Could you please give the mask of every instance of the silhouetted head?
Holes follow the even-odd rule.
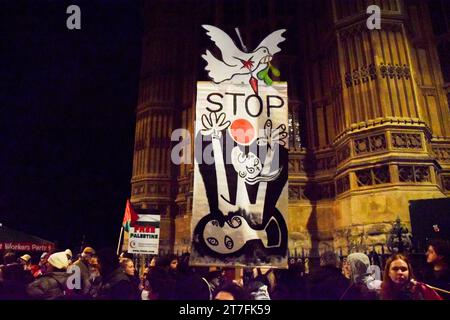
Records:
[[[114,249],[110,248],[104,248],[106,249],[102,249],[97,253],[98,263],[99,269],[102,276],[105,276],[111,273],[120,266],[119,263],[117,255]]]

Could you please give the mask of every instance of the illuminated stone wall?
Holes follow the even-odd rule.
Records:
[[[136,114],[137,118],[131,201],[136,207],[157,209],[163,213],[161,234],[163,248],[186,250],[190,244],[190,219],[192,212],[192,193],[193,167],[189,164],[177,166],[170,163],[170,134],[174,128],[185,127],[192,133],[194,121],[195,82],[199,80],[207,80],[201,53],[212,46],[200,25],[205,23],[217,25],[231,34],[238,25],[247,47],[254,47],[271,31],[281,28],[288,29],[281,53],[273,62],[282,71],[280,80],[289,82],[290,134],[289,187],[289,210],[290,250],[311,250],[314,255],[325,249],[342,250],[344,254],[349,250],[383,244],[394,220],[399,216],[403,223],[410,224],[408,200],[438,198],[450,195],[450,118],[448,96],[449,84],[442,72],[444,63],[436,45],[428,1],[327,1],[318,1],[262,1],[255,2],[239,1],[188,1],[184,7],[155,2],[145,8],[146,19],[140,93]],[[369,30],[366,26],[366,7],[374,3],[380,5],[382,12],[381,30]]]

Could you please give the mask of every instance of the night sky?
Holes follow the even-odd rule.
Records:
[[[138,92],[142,29],[141,3],[137,1],[24,1],[10,0],[1,2],[0,9],[0,222],[9,227],[33,234],[59,243],[61,249],[69,247],[78,251],[84,233],[87,243],[96,247],[116,246],[126,201],[130,194],[134,138],[135,113]],[[66,7],[75,3],[81,7],[81,30],[67,30],[66,25]]]

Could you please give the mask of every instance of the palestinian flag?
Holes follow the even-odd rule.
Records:
[[[126,206],[126,207],[122,224],[124,231],[129,232],[131,224],[131,222],[135,222],[136,221],[138,217],[136,213],[133,208],[129,199],[127,199]]]

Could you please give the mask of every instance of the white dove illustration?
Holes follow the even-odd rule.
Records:
[[[210,25],[201,25],[207,30],[207,34],[220,50],[222,55],[222,61],[213,56],[209,50],[202,56],[206,61],[208,65],[204,69],[210,72],[208,74],[214,83],[221,83],[225,81],[231,81],[234,83],[239,83],[243,82],[247,79],[258,81],[253,76],[253,72],[258,72],[263,69],[267,68],[267,64],[272,60],[274,54],[282,50],[277,46],[286,39],[281,36],[287,29],[281,29],[273,32],[264,39],[257,47],[254,51],[248,53],[244,52],[237,48],[233,41],[225,32],[218,28]]]

